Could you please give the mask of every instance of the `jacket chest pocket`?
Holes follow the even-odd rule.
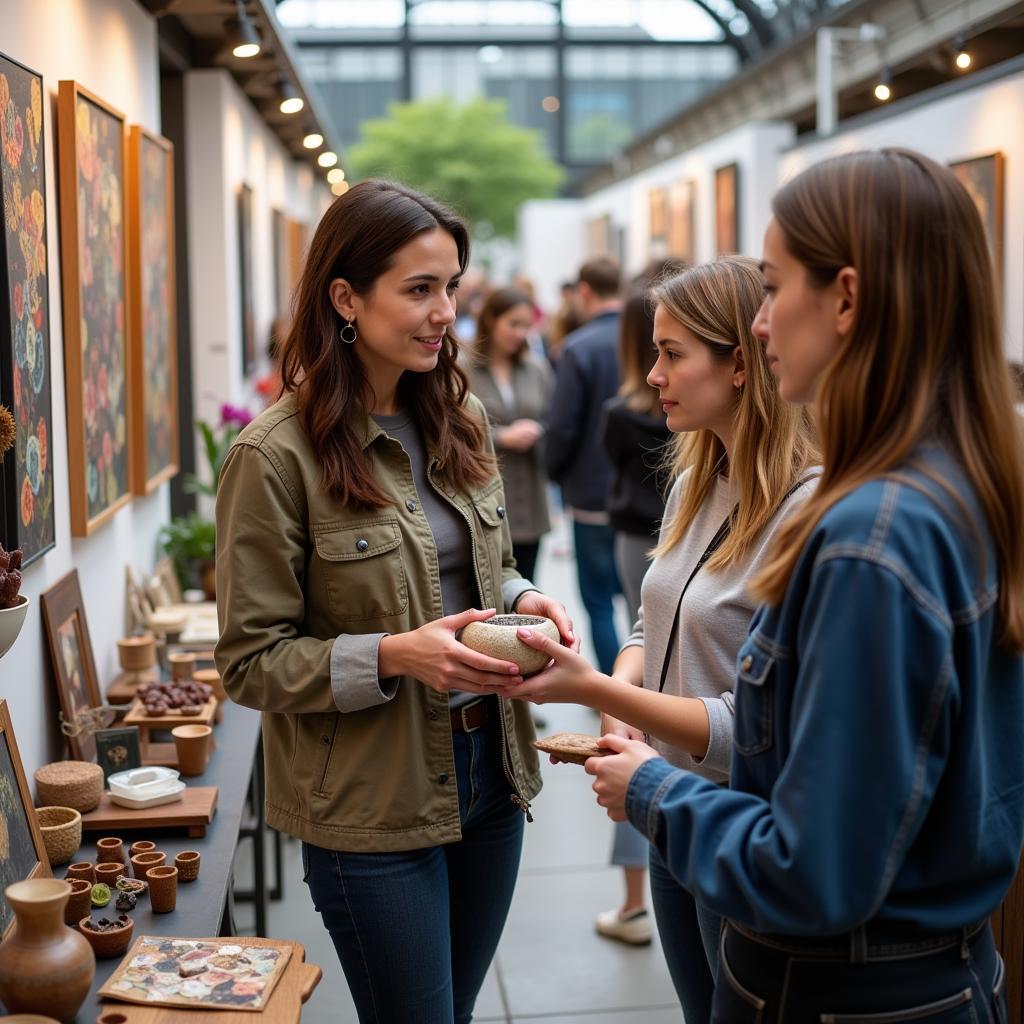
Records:
[[[401,614],[408,606],[408,586],[401,551],[402,538],[397,518],[375,518],[341,524],[322,524],[314,527],[315,546],[329,602],[339,620],[352,620],[385,618]]]
[[[738,681],[735,698],[734,744],[739,753],[749,756],[759,754],[769,750],[773,744],[774,722],[774,680],[775,658],[761,649],[749,636],[738,655]]]

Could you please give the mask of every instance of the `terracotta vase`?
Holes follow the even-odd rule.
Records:
[[[15,928],[0,946],[0,998],[10,1013],[43,1013],[70,1024],[88,994],[95,972],[95,960],[91,947],[84,937],[64,924],[64,911],[70,895],[70,887],[65,880],[40,878],[15,883],[5,888],[5,897],[16,918]]]

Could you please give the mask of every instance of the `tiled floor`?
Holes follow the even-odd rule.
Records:
[[[533,806],[535,821],[527,826],[522,868],[511,912],[496,958],[478,1000],[474,1020],[521,1024],[679,1024],[682,1017],[657,940],[648,948],[632,948],[600,938],[593,931],[593,916],[621,899],[621,873],[607,865],[612,826],[594,800],[589,778],[578,766],[545,764],[545,788]],[[285,841],[285,899],[270,906],[269,934],[303,942],[308,960],[323,966],[324,978],[303,1012],[303,1024],[355,1024],[357,1019],[336,954],[302,884],[298,843]],[[577,623],[586,624],[576,588],[573,565],[563,533],[544,544],[538,576],[546,591],[563,599]],[[551,704],[539,712],[548,720],[544,731],[596,732],[596,717],[586,709]],[[239,929],[251,926],[251,908],[238,908]],[[250,875],[241,852],[236,868],[241,886]]]

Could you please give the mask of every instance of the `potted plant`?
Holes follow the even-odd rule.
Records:
[[[21,566],[23,553],[19,548],[8,553],[0,543],[0,658],[6,653],[17,639],[25,620],[29,604],[29,597],[19,594],[22,580]],[[13,445],[15,438],[15,422],[9,410],[0,405],[0,460]]]

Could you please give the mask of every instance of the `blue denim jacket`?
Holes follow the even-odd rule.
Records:
[[[996,908],[1015,875],[1024,832],[1024,659],[998,646],[997,579],[993,541],[971,487],[957,463],[938,447],[927,447],[900,473],[863,485],[832,507],[817,525],[800,556],[782,604],[758,610],[738,658],[731,788],[725,789],[658,759],[646,762],[633,776],[626,795],[629,818],[656,846],[674,876],[712,910],[764,933],[837,934],[874,919],[945,931],[983,918]],[[921,466],[938,476],[958,495],[955,502]]]

